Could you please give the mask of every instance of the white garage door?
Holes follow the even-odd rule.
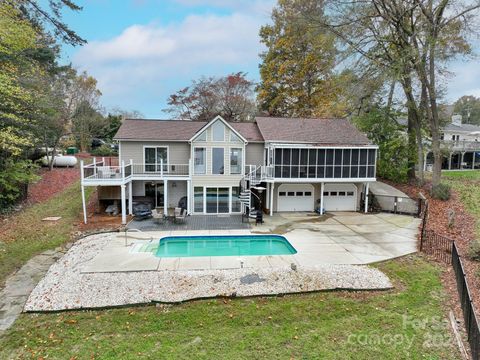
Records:
[[[355,185],[351,184],[326,184],[324,188],[324,207],[325,211],[356,211],[357,195],[357,189]]]
[[[278,198],[277,211],[314,211],[314,189],[312,185],[308,184],[283,184],[279,186],[278,193]]]

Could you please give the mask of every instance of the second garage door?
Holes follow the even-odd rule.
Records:
[[[278,198],[277,211],[314,211],[314,189],[312,185],[308,184],[283,184],[279,186],[278,193]]]
[[[324,207],[325,211],[356,211],[357,197],[357,189],[355,185],[351,184],[326,184],[324,190]]]

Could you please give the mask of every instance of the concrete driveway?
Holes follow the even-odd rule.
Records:
[[[252,226],[252,232],[267,232],[271,231],[281,233],[288,239],[298,252],[295,256],[298,263],[307,266],[312,266],[323,263],[336,264],[366,264],[406,255],[417,251],[417,238],[418,230],[421,220],[410,216],[383,213],[375,214],[366,214],[349,212],[344,213],[338,212],[323,220],[318,217],[310,217],[300,213],[291,213],[275,216],[267,220],[266,224],[258,227]]]

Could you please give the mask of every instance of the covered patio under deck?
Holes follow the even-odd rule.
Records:
[[[137,166],[131,161],[127,165],[123,162],[119,165],[114,166],[107,164],[104,160],[98,161],[94,160],[92,164],[86,165],[81,160],[81,187],[84,218],[84,223],[87,224],[87,207],[85,193],[85,186],[101,187],[119,187],[120,191],[116,198],[120,200],[120,209],[122,220],[122,225],[127,225],[127,215],[133,215],[135,201],[144,202],[145,197],[134,197],[134,182],[145,183],[162,184],[164,190],[162,193],[162,206],[157,207],[156,200],[156,193],[152,208],[162,208],[165,216],[169,216],[169,208],[176,206],[176,203],[171,207],[169,203],[170,189],[175,187],[174,184],[181,182],[185,182],[185,193],[181,196],[187,196],[187,200],[191,198],[191,179],[189,175],[188,166],[178,165],[161,165],[158,171],[153,171],[145,172],[146,165]],[[187,201],[187,213],[191,214],[190,201]]]

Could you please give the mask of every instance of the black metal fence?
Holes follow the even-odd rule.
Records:
[[[432,231],[423,229],[420,244],[420,250],[430,256],[434,257],[434,258],[447,264],[450,264],[452,260],[452,249],[454,241],[450,239],[443,236],[439,235]]]
[[[426,230],[426,226],[428,219],[428,203],[425,203],[421,214],[423,219],[420,243],[420,251],[441,261],[447,264],[451,264],[454,270],[460,302],[464,318],[465,326],[470,347],[472,359],[476,360],[480,360],[480,333],[479,324],[474,306],[469,289],[463,265],[454,240],[448,238],[434,233],[432,230]]]
[[[456,278],[457,288],[459,294],[462,311],[463,311],[465,327],[467,334],[471,352],[472,359],[480,360],[480,336],[479,323],[476,314],[474,305],[471,296],[465,274],[461,259],[458,253],[455,243],[452,244],[452,254],[451,259]]]
[[[383,195],[369,194],[369,208],[373,211],[389,212],[390,213],[411,215],[415,216],[419,216],[421,212],[422,206],[422,200],[415,200],[408,197],[397,196]]]

